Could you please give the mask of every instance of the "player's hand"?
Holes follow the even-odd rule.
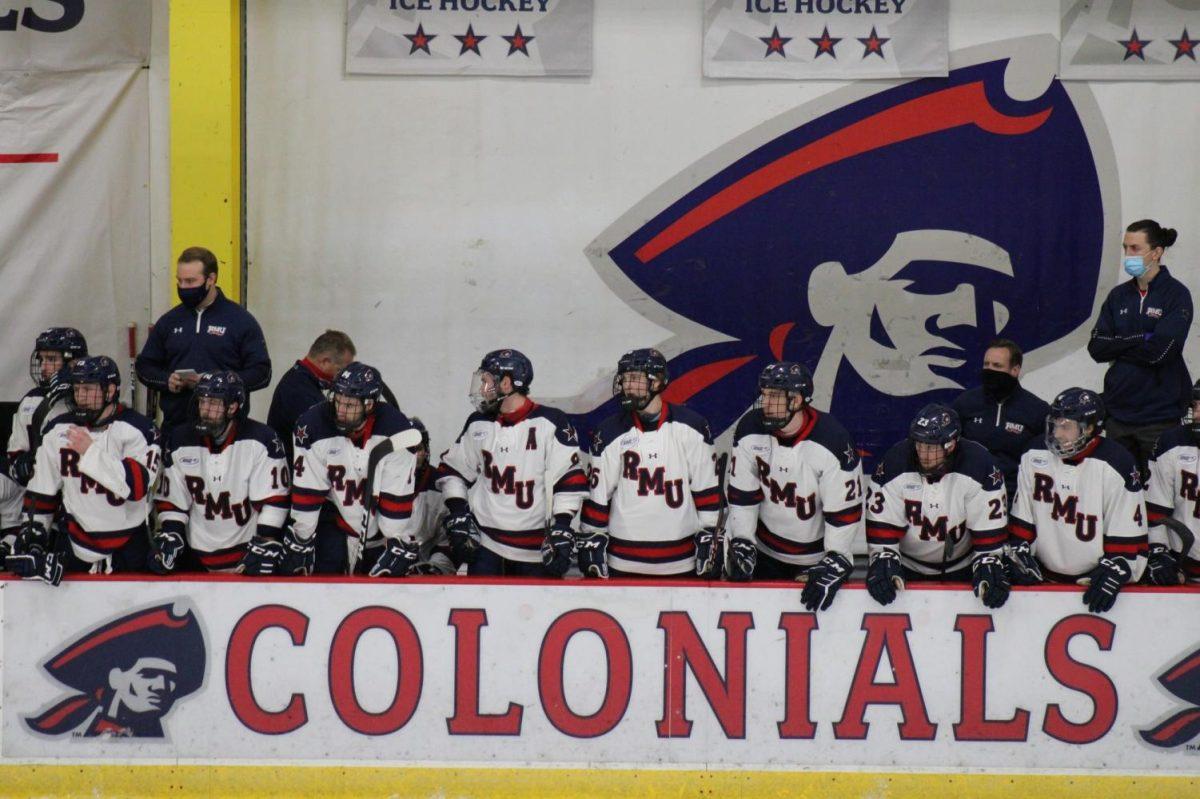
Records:
[[[183,537],[176,531],[163,530],[154,535],[151,541],[151,549],[148,559],[148,567],[154,574],[167,575],[174,571],[177,559],[184,547]]]
[[[1032,553],[1030,544],[1026,541],[1021,541],[1010,548],[1009,559],[1011,582],[1016,585],[1038,585],[1044,580],[1040,565]]]
[[[807,581],[801,593],[801,600],[808,611],[826,610],[830,607],[837,592],[848,578],[853,568],[851,561],[840,553],[831,551],[826,553],[820,562],[809,569],[806,575]]]
[[[450,542],[454,560],[459,564],[471,564],[475,561],[480,543],[481,533],[473,516],[470,511],[448,515],[444,518],[444,529]]]
[[[256,536],[251,539],[243,558],[235,571],[250,576],[269,576],[275,574],[280,567],[284,557],[284,548],[282,542],[263,536]]]
[[[594,533],[576,537],[576,553],[578,566],[585,578],[607,579],[609,576],[607,560],[607,554],[608,536],[600,533]]]
[[[1104,556],[1086,579],[1088,587],[1083,596],[1083,603],[1087,605],[1090,612],[1097,613],[1108,612],[1115,603],[1118,592],[1130,579],[1132,575],[1131,568],[1126,560],[1120,557],[1109,558]]]
[[[88,431],[84,428],[76,425],[71,425],[67,431],[68,447],[81,455],[85,453],[92,446],[93,442],[92,438]]]
[[[720,536],[715,528],[704,528],[695,534],[695,575],[703,579],[713,579],[719,577],[723,566],[720,548]]]
[[[368,573],[369,578],[386,577],[399,578],[407,576],[419,560],[419,547],[415,541],[402,541],[398,539],[388,538],[383,551]]]
[[[544,569],[548,576],[561,577],[569,570],[574,555],[575,545],[574,534],[570,527],[556,523],[548,532],[541,545],[541,556]]]
[[[1001,608],[1007,600],[1011,587],[1008,573],[1003,560],[999,554],[989,553],[977,556],[972,563],[972,578],[974,594],[989,608]]]
[[[869,560],[867,580],[867,588],[872,597],[882,605],[887,605],[894,601],[897,595],[897,591],[904,589],[903,572],[899,554],[893,550],[887,549],[881,549],[872,554]]]
[[[1148,560],[1146,570],[1146,580],[1151,584],[1159,586],[1170,586],[1179,585],[1181,581],[1178,560],[1172,551],[1163,544],[1153,544],[1149,546]]]
[[[757,549],[753,541],[740,538],[733,538],[730,542],[726,569],[730,581],[739,582],[747,582],[753,579],[757,557]]]

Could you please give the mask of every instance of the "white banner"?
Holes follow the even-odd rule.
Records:
[[[948,0],[706,0],[703,55],[704,76],[716,78],[762,78],[819,80],[942,76],[948,75]]]
[[[1200,591],[1125,590],[1108,616],[1086,614],[1077,589],[1017,590],[1003,610],[989,612],[966,590],[915,587],[884,609],[857,585],[842,591],[830,613],[803,613],[795,587],[633,583],[487,584],[452,581],[259,582],[216,579],[193,581],[69,581],[57,590],[12,580],[3,584],[3,756],[7,759],[198,759],[521,765],[609,764],[731,768],[880,767],[1200,772]]]
[[[347,0],[345,63],[346,73],[440,75],[578,76],[592,74],[593,0]]]
[[[1200,64],[1196,52],[1200,45],[1200,0],[1062,0],[1060,72],[1063,79],[1096,80],[1200,80]]]
[[[46,327],[70,325],[84,332],[92,354],[106,354],[126,363],[126,324],[144,317],[148,295],[149,202],[148,81],[144,64],[149,46],[149,2],[0,3],[0,190],[4,211],[0,216],[0,271],[8,288],[0,304],[7,334],[0,343],[0,400],[15,401],[31,387],[26,366],[36,335]]]

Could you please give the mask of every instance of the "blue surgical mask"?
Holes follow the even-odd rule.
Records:
[[[1144,256],[1125,256],[1123,260],[1124,271],[1132,277],[1136,278],[1142,276],[1147,271]]]

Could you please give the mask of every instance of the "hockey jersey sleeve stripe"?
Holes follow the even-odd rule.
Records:
[[[858,522],[862,517],[862,506],[854,506],[854,507],[839,511],[824,513],[824,520],[829,524],[836,526],[844,526]]]
[[[1006,527],[998,529],[980,531],[970,530],[973,548],[977,551],[985,551],[998,548],[1002,546],[1007,542],[1009,535],[1009,529]]]
[[[169,513],[173,512],[176,513],[185,514],[188,512],[183,509],[166,500],[158,500],[155,504],[156,511],[160,513]]]
[[[799,542],[784,538],[773,533],[760,521],[755,534],[766,546],[781,553],[792,555],[816,554],[824,551],[824,537],[819,538],[811,542]]]
[[[903,537],[905,533],[904,528],[899,527],[879,522],[868,522],[866,530],[868,543],[881,544],[889,544],[898,543]]]
[[[520,549],[535,550],[540,548],[545,536],[544,530],[507,531],[494,528],[482,526],[480,528],[483,533],[498,543],[507,546]]]
[[[608,554],[622,559],[652,563],[670,562],[693,556],[695,551],[695,543],[692,537],[675,541],[652,542],[613,538],[609,538]]]
[[[195,551],[197,558],[204,567],[210,570],[231,568],[237,565],[241,560],[246,550],[245,544],[213,552],[207,552]]]
[[[582,520],[588,524],[597,527],[602,527],[607,526],[610,517],[609,506],[603,506],[589,499],[585,501],[582,510]]]
[[[291,496],[291,503],[294,508],[300,510],[314,510],[320,506],[325,500],[325,493],[317,490],[298,487],[294,487]]]
[[[1036,530],[1032,525],[1014,516],[1010,515],[1008,529],[1010,537],[1030,542],[1036,540]]]
[[[55,511],[59,506],[59,500],[57,496],[50,496],[29,491],[27,491],[25,496],[24,503],[25,509],[32,510],[37,513],[45,513]]]
[[[698,492],[692,492],[693,499],[695,506],[698,510],[714,510],[719,509],[721,502],[720,489],[714,486],[713,488]]]
[[[415,494],[400,496],[393,495],[386,493],[381,493],[378,505],[378,509],[381,515],[391,519],[401,520],[411,518]]]
[[[728,501],[732,504],[742,506],[752,506],[760,504],[764,499],[764,494],[760,487],[753,491],[746,491],[730,485],[727,492],[728,496]]]
[[[561,477],[554,486],[553,493],[574,492],[583,492],[588,490],[588,479],[581,469],[573,469]]]
[[[1170,518],[1172,512],[1171,509],[1147,501],[1146,505],[1149,524],[1161,524],[1165,519]]]
[[[1141,536],[1122,538],[1113,538],[1106,536],[1103,544],[1105,554],[1129,555],[1136,556],[1148,553],[1148,536]]]
[[[455,477],[461,480],[469,486],[473,484],[474,480],[467,479],[454,468],[444,462],[438,465],[435,481],[439,481],[448,477]]]
[[[277,495],[265,498],[257,502],[253,503],[257,509],[261,510],[261,507],[267,506],[287,508],[290,504],[290,497],[285,494],[281,495]]]
[[[125,481],[130,489],[129,499],[133,501],[139,501],[145,498],[149,482],[149,473],[145,466],[132,458],[124,458],[122,462],[125,474]]]

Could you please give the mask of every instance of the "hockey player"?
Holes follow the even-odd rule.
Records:
[[[354,361],[339,373],[333,382],[331,399],[304,412],[298,419],[294,435],[294,451],[291,529],[284,539],[285,552],[280,571],[291,574],[315,572],[319,574],[354,573],[360,562],[371,576],[403,577],[418,560],[413,504],[415,496],[416,455],[407,449],[398,449],[382,457],[371,472],[372,450],[413,425],[397,407],[381,402],[382,380],[376,368]],[[367,518],[366,509],[368,482],[372,496],[378,495],[376,511]],[[331,507],[330,523],[321,518],[320,509],[325,503]]]
[[[935,403],[922,408],[911,423],[908,439],[893,446],[880,462],[872,477],[866,499],[869,561],[867,587],[872,596],[883,605],[891,604],[905,580],[927,580],[972,581],[974,592],[987,607],[998,608],[1006,602],[1011,587],[1003,557],[1007,519],[1003,475],[989,452],[976,442],[960,438],[961,426],[956,413],[947,406]]]
[[[29,372],[35,386],[21,398],[13,417],[4,466],[0,478],[0,534],[3,544],[10,548],[20,524],[24,488],[32,477],[36,452],[48,423],[69,410],[68,396],[71,389],[64,370],[74,359],[88,356],[86,340],[78,330],[64,327],[47,329],[37,336],[30,358]]]
[[[1145,576],[1149,583],[1160,585],[1178,585],[1181,577],[1187,581],[1200,582],[1200,548],[1196,542],[1196,534],[1200,529],[1200,380],[1192,388],[1191,408],[1182,425],[1162,434],[1149,461],[1150,482],[1145,490],[1149,529],[1149,550]]]
[[[430,462],[430,439],[427,429],[421,420],[415,416],[410,418],[413,427],[420,431],[423,438],[415,453],[417,461],[415,482],[416,486],[413,513],[418,522],[417,535],[420,559],[413,567],[410,573],[428,575],[450,575],[456,572],[449,541],[444,528],[445,507],[442,497],[435,484],[436,470]]]
[[[487,353],[473,376],[470,395],[477,412],[471,414],[454,444],[443,454],[435,482],[445,498],[446,513],[445,527],[456,561],[467,564],[469,575],[547,576],[561,577],[570,567],[574,551],[574,535],[570,527],[587,491],[587,479],[581,466],[577,435],[563,411],[536,403],[528,395],[534,372],[530,360],[517,350],[505,349]]]
[[[759,396],[755,408],[744,415],[737,425],[726,481],[729,506],[728,529],[730,536],[727,570],[730,580],[793,579],[806,574],[802,600],[809,610],[827,609],[853,568],[852,544],[862,533],[862,479],[860,458],[847,432],[836,419],[809,406],[814,387],[810,371],[801,364],[783,361],[769,364],[759,376]]]
[[[118,402],[120,378],[116,363],[105,355],[74,359],[67,370],[71,388],[72,413],[57,418],[50,424],[37,452],[34,471],[24,502],[31,517],[25,524],[7,564],[18,575],[57,584],[64,571],[128,572],[145,570],[148,548],[147,521],[151,489],[159,473],[160,451],[158,431],[148,419]],[[70,550],[60,555],[50,532],[61,499]]]
[[[719,577],[722,568],[721,543],[717,527],[721,501],[711,435],[706,420],[686,406],[666,403],[662,395],[669,382],[666,358],[656,349],[636,349],[619,358],[613,389],[624,409],[601,423],[593,441],[590,492],[581,516],[583,536],[579,543],[579,568],[587,576],[682,576]]]
[[[1100,435],[1105,410],[1097,393],[1083,388],[1071,388],[1059,394],[1051,404],[1044,441],[1027,449],[1020,462],[1017,494],[1010,513],[1011,551],[1014,583],[1035,585],[1047,578],[1056,582],[1077,582],[1088,586],[1082,600],[1093,613],[1111,609],[1122,586],[1141,577],[1148,548],[1147,530],[1140,477],[1133,456],[1123,446]]]
[[[251,556],[242,570],[252,575],[272,573],[282,555],[281,530],[288,516],[289,470],[283,445],[272,429],[245,416],[245,386],[237,372],[223,371],[203,374],[197,382],[189,415],[191,423],[174,427],[166,436],[163,457],[163,474],[156,503],[160,530],[151,540],[150,570],[162,574],[175,570],[186,543],[188,565],[211,571],[231,571],[240,565],[252,539],[256,548],[270,550],[272,557]]]

